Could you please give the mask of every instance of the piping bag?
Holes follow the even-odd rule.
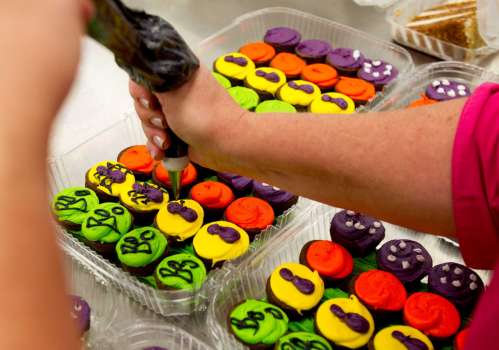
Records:
[[[88,34],[94,39],[112,52],[118,65],[127,72],[132,80],[154,92],[160,93],[177,89],[188,81],[199,67],[199,60],[172,25],[162,18],[129,8],[119,0],[94,0],[95,14],[88,28]],[[166,129],[171,142],[169,147],[165,152],[165,157],[162,162],[168,171],[175,200],[179,198],[181,187],[181,174],[188,164],[188,146],[173,133],[170,129]]]

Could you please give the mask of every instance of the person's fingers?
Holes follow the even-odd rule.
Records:
[[[164,151],[159,148],[152,142],[148,140],[146,144],[147,147],[150,153],[154,160],[160,160],[164,158]]]
[[[161,129],[166,129],[168,125],[167,124],[165,118],[160,111],[156,111],[147,109],[142,106],[136,99],[134,105],[138,116],[142,123],[154,128]]]
[[[146,136],[150,142],[152,142],[158,149],[163,150],[164,150],[168,148],[170,144],[170,140],[165,130],[161,130],[150,126],[146,124],[142,124],[142,127]]]
[[[136,101],[145,109],[154,110],[152,111],[160,110],[160,106],[159,102],[155,96],[147,89],[131,80],[129,82],[129,92],[132,97]]]

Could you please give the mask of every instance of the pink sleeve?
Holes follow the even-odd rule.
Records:
[[[499,229],[499,85],[487,83],[480,86],[469,99],[464,107],[455,137],[452,161],[452,179],[453,209],[456,227],[456,233],[460,242],[462,255],[467,264],[476,268],[486,268],[491,269],[495,266],[499,244],[498,233]]]

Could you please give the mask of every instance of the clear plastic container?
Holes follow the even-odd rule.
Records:
[[[333,47],[342,47],[359,48],[368,58],[385,60],[393,64],[400,72],[399,77],[386,87],[383,92],[377,95],[382,95],[388,91],[391,85],[407,76],[415,67],[408,51],[389,42],[381,40],[366,33],[345,25],[317,16],[289,8],[271,7],[248,13],[235,19],[232,24],[202,41],[197,47],[196,52],[202,61],[210,67],[216,58],[226,53],[236,51],[244,44],[256,41],[262,41],[265,33],[268,29],[278,26],[287,26],[298,30],[302,35],[302,39],[320,39],[330,42]],[[369,109],[369,103],[364,109]]]
[[[387,13],[387,20],[391,26],[391,36],[396,42],[414,49],[445,60],[453,60],[465,62],[474,62],[498,50],[489,47],[485,47],[474,49],[465,48],[424,34],[408,28],[406,26],[413,18],[425,10],[433,6],[447,2],[444,0],[402,0],[389,9]]]
[[[300,251],[306,242],[316,239],[330,239],[329,227],[331,219],[339,209],[319,204],[315,204],[307,211],[301,214],[287,227],[281,233],[278,238],[271,240],[264,248],[253,254],[236,270],[234,270],[222,277],[218,283],[219,287],[208,310],[207,317],[207,328],[218,349],[246,349],[228,330],[227,322],[228,314],[235,305],[248,298],[262,298],[266,297],[265,290],[266,280],[277,266],[285,262],[298,262]],[[419,241],[432,255],[434,264],[450,261],[463,262],[457,248],[434,236],[422,234],[390,224],[384,223],[386,231],[386,237],[384,241],[403,238]],[[477,271],[486,282],[489,278],[489,272],[483,271]]]

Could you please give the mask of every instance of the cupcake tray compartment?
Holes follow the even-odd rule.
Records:
[[[280,233],[279,237],[273,239],[263,248],[249,257],[236,269],[223,276],[218,283],[219,288],[209,306],[207,316],[207,328],[218,349],[246,349],[228,330],[227,321],[228,315],[234,306],[245,299],[252,298],[260,299],[266,297],[265,290],[266,280],[274,269],[281,264],[287,262],[298,262],[300,251],[306,242],[316,239],[325,239],[330,240],[330,222],[334,215],[339,209],[320,204],[314,204],[309,210],[301,214]],[[419,242],[427,249],[432,256],[434,265],[449,261],[462,262],[460,254],[457,248],[434,236],[422,234],[383,222],[386,230],[386,237],[380,244],[392,239],[411,239]],[[477,271],[486,283],[489,279],[489,271]]]

